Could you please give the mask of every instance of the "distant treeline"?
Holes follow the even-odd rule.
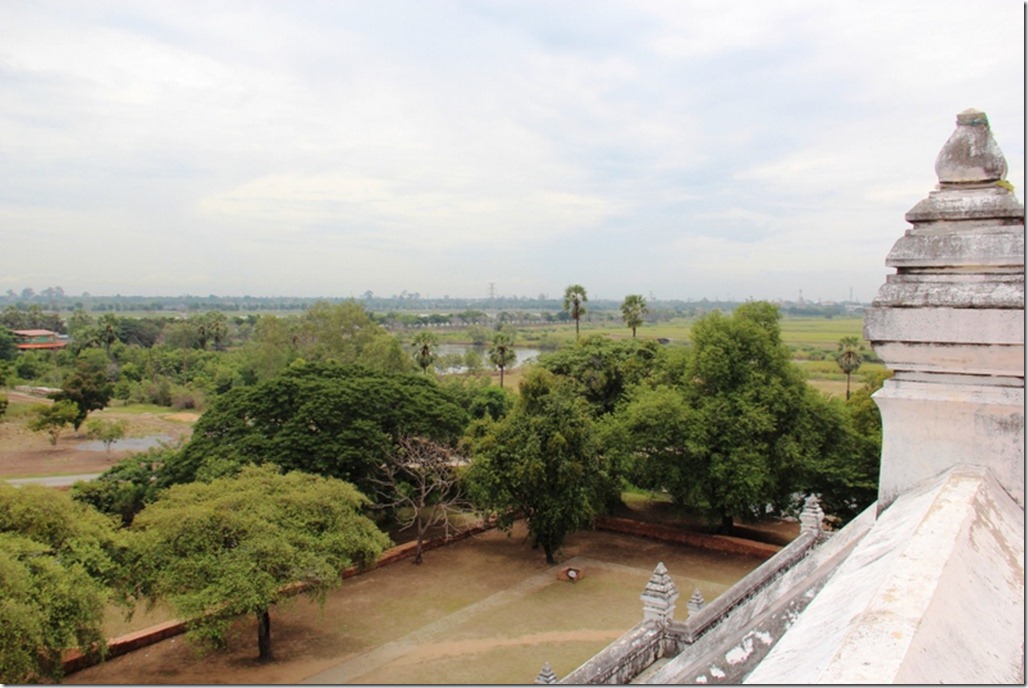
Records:
[[[369,291],[355,297],[221,296],[213,295],[147,296],[68,294],[60,287],[49,287],[39,292],[27,287],[19,292],[10,289],[0,297],[0,306],[26,311],[35,306],[53,312],[84,310],[88,312],[163,312],[168,314],[219,311],[223,312],[302,311],[319,302],[337,303],[355,301],[371,313],[388,313],[392,311],[446,312],[477,311],[489,312],[506,311],[552,314],[558,320],[563,310],[563,301],[559,298],[516,296],[500,296],[483,298],[423,297],[419,294],[406,292],[388,297],[377,296]],[[743,302],[730,300],[665,300],[647,298],[647,304],[652,315],[698,317],[715,310],[732,311]],[[800,316],[825,317],[861,312],[863,305],[855,303],[817,303],[781,302],[778,305],[783,314]],[[617,314],[623,301],[610,299],[589,300],[587,312]]]

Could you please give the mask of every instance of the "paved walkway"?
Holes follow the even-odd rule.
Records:
[[[488,612],[556,582],[556,571],[572,565],[587,570],[600,568],[649,576],[653,572],[638,568],[605,562],[585,557],[573,557],[519,583],[414,631],[398,639],[380,646],[375,649],[343,662],[335,667],[304,679],[303,684],[344,684],[402,657],[417,647],[438,637],[475,616]]]

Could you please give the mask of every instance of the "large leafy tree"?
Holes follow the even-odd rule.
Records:
[[[572,382],[577,393],[591,405],[596,415],[612,412],[631,386],[659,372],[664,352],[656,342],[617,341],[598,335],[586,337],[556,351],[540,357],[539,365]]]
[[[584,402],[562,386],[556,376],[542,369],[534,369],[527,374],[521,385],[521,393],[514,410],[498,423],[485,422],[472,442],[474,453],[469,478],[476,501],[482,507],[497,514],[500,527],[510,528],[516,519],[523,516],[536,543],[543,548],[548,563],[555,564],[555,554],[569,533],[591,526],[594,517],[610,503],[616,484],[607,463],[600,453],[589,411]]]
[[[72,401],[79,410],[72,424],[77,431],[90,411],[103,409],[113,396],[113,387],[108,378],[106,368],[106,360],[98,360],[87,350],[79,354],[75,367],[64,379],[61,390],[49,396],[56,401]]]
[[[88,653],[103,653],[105,648],[103,629],[105,606],[109,600],[125,601],[118,593],[121,581],[123,544],[111,521],[87,506],[73,502],[66,493],[39,486],[12,487],[0,484],[0,681],[11,683],[57,681],[63,674],[62,654],[67,648],[79,648]]]
[[[722,530],[731,532],[733,516],[759,515],[766,504],[780,505],[797,486],[789,481],[805,456],[793,436],[800,416],[804,413],[809,390],[799,371],[792,365],[787,347],[781,342],[778,309],[768,302],[751,302],[738,307],[731,317],[715,312],[695,322],[692,332],[694,347],[687,377],[686,397],[692,409],[689,436],[692,461],[703,467],[699,472],[708,506],[721,517]]]
[[[349,483],[298,472],[281,475],[275,466],[248,466],[237,477],[173,486],[137,516],[132,526],[134,574],[141,595],[153,601],[163,600],[188,621],[188,637],[217,647],[225,645],[232,618],[249,613],[257,618],[259,659],[272,660],[270,609],[289,598],[288,585],[300,584],[303,593],[322,603],[328,590],[341,584],[341,571],[349,565],[371,565],[389,541],[361,511],[368,501]]]
[[[193,436],[182,452],[163,467],[161,485],[231,474],[247,463],[273,462],[288,470],[301,470],[351,481],[364,491],[371,489],[367,479],[387,456],[400,436],[416,434],[448,445],[456,441],[467,423],[467,412],[433,379],[414,373],[386,374],[358,366],[296,362],[278,376],[250,387],[234,388],[218,397],[194,427]]]
[[[342,303],[317,302],[296,318],[280,318],[264,315],[257,322],[254,337],[244,351],[245,367],[257,379],[266,380],[280,373],[292,362],[300,359],[311,362],[359,363],[378,370],[396,372],[409,370],[412,366],[411,358],[394,336],[373,320],[363,306],[352,300]]]
[[[576,284],[568,286],[565,291],[563,303],[563,310],[567,311],[571,318],[575,321],[576,331],[576,339],[579,334],[580,319],[585,313],[586,308],[584,304],[588,301],[586,290],[582,285]]]
[[[636,329],[644,323],[644,316],[648,311],[648,307],[642,295],[634,294],[626,296],[620,307],[623,321],[632,331],[633,338],[636,338]]]
[[[807,385],[781,340],[778,309],[765,301],[742,304],[730,317],[717,311],[697,321],[692,330],[693,346],[682,376],[663,376],[663,384],[635,386],[610,422],[606,424],[604,436],[612,453],[630,464],[633,478],[650,487],[666,487],[678,504],[704,507],[717,519],[723,532],[731,532],[736,517],[759,517],[769,509],[780,512],[790,509],[794,494],[811,491],[845,493],[859,478],[849,468],[857,450],[855,435],[844,411]]]

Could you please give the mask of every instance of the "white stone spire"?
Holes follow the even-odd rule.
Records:
[[[939,186],[905,215],[912,226],[894,245],[885,263],[897,271],[888,277],[865,316],[865,336],[894,375],[875,396],[884,422],[878,509],[883,510],[902,492],[960,462],[987,466],[1023,508],[1024,498],[1024,209],[1003,179],[1008,167],[991,133],[985,113],[969,109],[957,115],[957,128],[935,160]]]

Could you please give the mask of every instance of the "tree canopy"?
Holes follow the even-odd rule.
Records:
[[[479,505],[498,514],[500,527],[509,528],[518,516],[525,516],[530,534],[543,549],[548,563],[555,563],[555,554],[569,533],[591,526],[594,516],[603,511],[616,491],[617,483],[599,451],[592,420],[584,402],[562,385],[553,374],[541,369],[533,369],[527,373],[521,385],[521,394],[512,412],[473,441],[473,459],[469,477],[474,498]]]
[[[693,346],[681,377],[667,376],[660,384],[641,384],[632,388],[615,414],[603,425],[607,450],[631,468],[630,476],[642,486],[667,489],[678,504],[704,507],[720,521],[722,531],[731,531],[734,518],[788,512],[797,494],[814,491],[828,496],[830,507],[850,514],[855,506],[866,504],[868,479],[858,460],[868,454],[844,406],[830,401],[807,385],[781,340],[777,309],[766,301],[742,304],[729,317],[716,311],[695,322],[692,332]]]
[[[160,484],[170,484],[231,474],[247,463],[275,463],[287,470],[301,470],[354,482],[362,491],[371,489],[366,479],[387,456],[400,436],[417,435],[449,445],[457,441],[467,422],[467,413],[449,393],[432,379],[415,373],[393,374],[378,372],[359,366],[295,362],[280,375],[250,387],[234,388],[219,397],[195,425],[192,437],[181,453],[166,465]]]
[[[120,600],[123,542],[110,520],[88,507],[74,502],[63,492],[40,486],[27,485],[19,488],[0,484],[0,664],[0,682],[21,683],[58,680],[63,674],[62,654],[67,648],[79,648],[88,653],[103,653],[105,646],[103,627],[105,605],[110,599]]]
[[[296,471],[282,475],[276,466],[247,466],[235,477],[173,486],[136,516],[132,529],[133,571],[139,594],[153,601],[163,600],[188,621],[188,638],[216,647],[224,646],[232,617],[251,613],[257,617],[259,658],[271,660],[270,607],[289,598],[289,584],[302,584],[304,594],[323,602],[326,591],[341,584],[341,570],[351,565],[370,565],[390,542],[361,511],[368,500],[348,483]]]
[[[613,340],[599,335],[585,337],[554,352],[540,356],[539,365],[573,383],[574,390],[592,406],[595,415],[611,412],[631,385],[639,382],[655,373],[659,366],[663,352],[659,344],[653,341],[646,342]]]
[[[65,378],[60,391],[50,395],[55,401],[73,401],[78,410],[72,424],[77,431],[90,411],[103,409],[111,399],[113,389],[107,377],[106,361],[92,356],[89,351],[84,351],[78,357],[75,368]]]

